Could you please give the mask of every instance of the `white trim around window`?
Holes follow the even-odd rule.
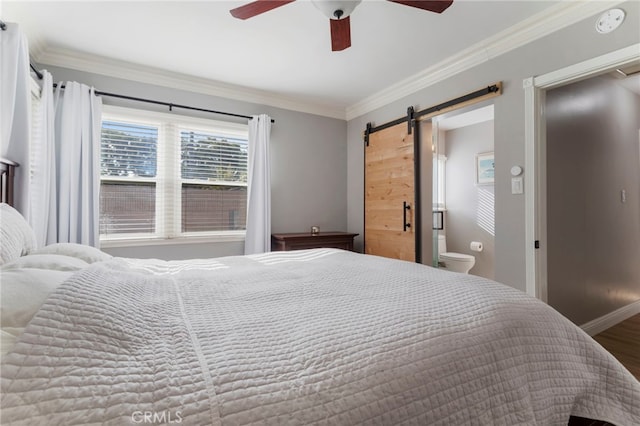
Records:
[[[181,201],[182,184],[195,183],[206,186],[211,184],[205,180],[181,179],[179,171],[181,151],[180,140],[180,132],[183,128],[191,131],[214,134],[225,138],[248,140],[248,125],[192,117],[175,114],[149,111],[104,105],[103,121],[110,121],[152,126],[158,129],[157,167],[155,177],[151,178],[136,177],[135,181],[153,182],[156,186],[155,233],[116,233],[109,235],[101,234],[101,246],[106,248],[173,244],[182,244],[244,241],[246,231],[234,229],[218,231],[192,232],[182,232]],[[234,182],[214,181],[212,185],[231,185],[242,187],[242,183]],[[104,179],[106,181],[132,181],[130,179],[112,176]]]

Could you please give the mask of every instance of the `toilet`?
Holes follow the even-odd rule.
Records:
[[[443,268],[450,271],[467,274],[474,265],[475,263],[475,257],[471,255],[451,252],[447,252],[446,239],[445,235],[439,233],[438,238],[438,259]]]

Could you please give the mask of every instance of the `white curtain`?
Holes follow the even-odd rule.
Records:
[[[14,202],[17,209],[28,219],[29,215],[29,145],[30,123],[30,76],[28,43],[26,37],[19,28],[17,24],[8,23],[5,31],[0,30],[0,156],[7,158],[20,164],[16,171],[16,179],[15,183],[16,193]]]
[[[43,77],[41,94],[35,120],[37,127],[32,136],[31,152],[32,156],[31,191],[32,196],[30,222],[34,231],[39,246],[55,243],[58,239],[57,230],[56,162],[55,131],[55,108],[58,92],[54,94],[52,76],[47,70],[42,70]]]
[[[249,123],[248,160],[248,182],[245,254],[252,254],[269,252],[271,244],[271,204],[270,181],[270,161],[269,148],[270,142],[271,120],[269,116],[264,114],[257,116],[253,116]]]
[[[75,82],[66,82],[64,91],[60,92],[55,114],[56,189],[57,215],[57,242],[73,242],[97,247],[99,243],[99,197],[100,173],[99,164],[102,100],[94,94],[94,88]],[[57,84],[59,92],[61,84]]]

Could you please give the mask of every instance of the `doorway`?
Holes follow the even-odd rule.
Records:
[[[584,324],[640,299],[640,157],[638,133],[640,126],[640,75],[623,78],[616,70],[608,73],[548,90],[545,97],[546,128],[547,216],[547,295],[549,304],[576,324]]]
[[[570,190],[563,190],[564,201],[559,203],[555,192],[572,180],[576,193],[589,192],[588,184],[590,177],[605,173],[614,174],[615,166],[604,160],[611,146],[599,145],[606,150],[599,154],[595,151],[587,162],[600,160],[599,167],[588,167],[588,177],[583,176],[580,167],[585,168],[584,162],[577,160],[590,149],[586,146],[574,147],[571,161],[565,160],[559,165],[547,161],[551,134],[548,130],[546,115],[540,112],[547,104],[547,96],[555,97],[552,90],[606,74],[617,69],[624,69],[640,62],[640,45],[635,45],[545,75],[525,80],[525,170],[529,170],[529,177],[525,178],[526,222],[526,243],[527,292],[549,303],[553,299],[571,300],[574,307],[579,307],[575,312],[559,310],[592,335],[640,312],[640,289],[619,291],[617,285],[612,286],[608,284],[591,286],[587,283],[578,288],[567,287],[570,299],[561,294],[552,295],[550,290],[551,280],[558,281],[557,272],[559,263],[574,264],[569,268],[575,274],[589,263],[588,258],[601,249],[612,248],[612,240],[603,239],[597,248],[585,241],[577,250],[575,245],[559,251],[555,235],[550,238],[549,232],[575,232],[565,227],[558,228],[562,221],[558,222],[557,211],[570,206],[564,220],[574,225],[579,222],[585,223],[581,234],[586,238],[593,238],[599,232],[591,232],[596,228],[612,231],[611,227],[616,225],[617,219],[607,219],[606,209],[626,203],[622,201],[624,187],[605,191],[618,194],[615,201],[601,199],[596,206],[572,198],[575,194]],[[575,99],[577,91],[571,90],[573,106],[583,115],[590,104]],[[604,276],[606,269],[613,265],[609,262],[594,275]],[[601,305],[603,296],[608,297],[612,292],[618,294]],[[582,129],[574,123],[574,135]],[[610,274],[602,280],[617,280]],[[585,216],[594,216],[588,222],[584,221]],[[571,241],[575,241],[574,237],[564,235]],[[639,149],[635,139],[635,153]],[[632,195],[637,199],[639,190]],[[581,262],[575,263],[576,258],[581,258]],[[576,204],[582,207],[575,211]],[[638,138],[637,129],[633,137]],[[636,153],[635,161],[640,161]],[[617,271],[622,271],[618,264]]]
[[[478,179],[477,161],[485,157],[493,160],[494,142],[494,114],[493,101],[491,100],[432,117],[429,132],[421,129],[421,135],[433,133],[433,138],[429,145],[421,148],[424,169],[428,169],[428,165],[432,165],[432,173],[423,173],[432,176],[431,185],[423,184],[423,200],[432,200],[433,216],[433,234],[427,235],[429,229],[423,228],[423,241],[432,241],[433,253],[433,264],[438,265],[438,249],[441,244],[446,244],[446,251],[475,257],[475,263],[468,273],[491,279],[495,276],[494,270],[495,258],[494,254],[495,228],[494,214],[495,196],[493,177]],[[432,155],[427,159],[425,151]]]

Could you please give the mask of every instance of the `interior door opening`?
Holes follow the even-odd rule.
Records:
[[[486,178],[478,178],[477,162],[479,158],[493,159],[494,133],[493,129],[494,117],[493,101],[489,100],[433,117],[428,121],[421,122],[421,159],[423,200],[432,200],[432,209],[423,214],[423,223],[432,225],[423,227],[423,251],[431,256],[425,256],[433,266],[446,268],[441,253],[454,253],[449,258],[456,257],[457,265],[451,269],[494,279],[495,251],[495,226],[494,215],[495,195],[493,174]],[[493,173],[493,167],[485,173]],[[476,250],[480,244],[481,251]]]
[[[523,80],[525,99],[525,169],[530,171],[525,182],[525,202],[526,220],[525,224],[526,292],[548,302],[548,288],[549,232],[547,194],[550,183],[547,182],[547,132],[546,115],[542,111],[547,93],[553,89],[599,76],[615,70],[638,66],[640,62],[639,43],[542,75]],[[594,335],[640,312],[640,299],[637,291],[627,293],[624,297],[616,290],[618,283],[611,288],[616,296],[609,301],[609,306],[605,309],[591,305],[584,310],[590,315],[601,315],[593,319],[581,318],[569,318],[581,326],[589,335]],[[601,207],[607,209],[622,204],[622,187],[609,193],[615,194],[615,201],[602,199]],[[597,169],[616,173],[616,166],[609,161],[601,161]],[[594,97],[591,102],[573,102],[574,106],[590,109],[598,105]],[[616,268],[612,263],[613,273],[608,275],[611,280],[615,281],[617,276],[629,272],[624,268]],[[579,214],[606,217],[600,215],[601,209],[586,208]],[[565,165],[568,174],[578,174],[577,170],[571,172],[573,166],[569,163]],[[608,291],[606,285],[596,291],[603,297]],[[615,226],[615,224],[601,220],[598,226]],[[624,306],[617,304],[624,299],[628,304]],[[590,229],[584,229],[585,235],[591,235]],[[574,256],[580,256],[580,251],[575,251]],[[617,298],[618,302],[610,303]],[[605,310],[610,312],[602,315]],[[634,133],[634,139],[638,136]]]
[[[640,159],[638,134],[640,127],[640,74],[622,79],[622,73],[613,71],[546,91],[544,100],[546,131],[546,184],[547,250],[547,300],[550,305],[577,324],[584,324],[618,309],[640,300]]]

